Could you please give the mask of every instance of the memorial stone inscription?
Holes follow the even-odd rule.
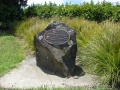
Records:
[[[47,42],[54,45],[58,45],[63,44],[67,42],[68,42],[70,36],[69,35],[66,31],[61,30],[57,30],[53,29],[54,30],[51,30],[45,33],[44,37]]]
[[[77,49],[76,36],[76,35],[75,31],[71,28],[62,23],[57,22],[55,21],[51,21],[51,22],[43,31],[38,33],[38,34],[35,35],[34,41],[34,45],[36,48],[36,56],[37,66],[44,68],[51,71],[55,73],[58,73],[65,76],[71,76],[73,74],[75,66],[75,61]]]

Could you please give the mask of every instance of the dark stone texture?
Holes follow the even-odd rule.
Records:
[[[65,76],[69,76],[73,75],[74,70],[75,66],[75,62],[77,49],[76,36],[76,35],[75,31],[71,28],[62,23],[57,22],[55,21],[51,21],[51,23],[41,32],[35,35],[34,41],[34,45],[36,48],[36,56],[37,66],[42,67],[55,73],[58,73]],[[56,31],[57,30],[59,31]]]

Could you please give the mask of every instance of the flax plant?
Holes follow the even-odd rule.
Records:
[[[101,24],[100,25],[100,30],[95,36],[85,47],[83,53],[82,59],[84,59],[84,65],[85,63],[88,68],[87,69],[95,74],[99,75],[99,79],[101,82],[102,83],[111,85],[113,87],[118,87],[120,84],[120,40],[119,35],[120,37],[120,32],[119,25],[111,22],[112,23],[108,22],[106,22]]]

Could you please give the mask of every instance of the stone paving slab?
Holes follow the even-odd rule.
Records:
[[[0,86],[6,88],[34,88],[46,86],[49,87],[74,87],[78,86],[83,87],[91,87],[95,86],[95,83],[92,77],[94,76],[90,75],[87,75],[81,76],[77,79],[75,79],[75,77],[66,78],[60,77],[56,75],[52,74],[50,74],[43,72],[40,68],[36,66],[36,60],[34,56],[27,56],[26,59],[21,62],[18,67],[14,69],[2,77],[0,79]]]

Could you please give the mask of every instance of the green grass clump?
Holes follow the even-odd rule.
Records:
[[[47,24],[48,24],[47,20],[40,20],[39,18],[35,17],[31,18],[30,18],[26,20],[19,23],[15,28],[15,34],[23,39],[24,46],[25,46],[27,50],[33,50],[34,49],[33,42],[35,34],[36,34],[44,29]]]
[[[89,69],[87,70],[95,74],[99,75],[99,79],[101,82],[102,83],[111,85],[113,87],[118,87],[119,84],[120,86],[120,37],[119,39],[120,33],[119,24],[117,24],[110,22],[104,22],[99,25],[99,31],[90,42],[87,43],[84,48],[81,52],[82,54],[81,59],[87,67],[85,68]]]
[[[17,41],[20,41],[13,36],[8,36],[5,34],[0,34],[0,77],[9,71],[13,68],[16,67],[16,63],[17,64],[22,60],[24,59],[24,55],[23,50],[21,45],[20,47],[20,43]]]

